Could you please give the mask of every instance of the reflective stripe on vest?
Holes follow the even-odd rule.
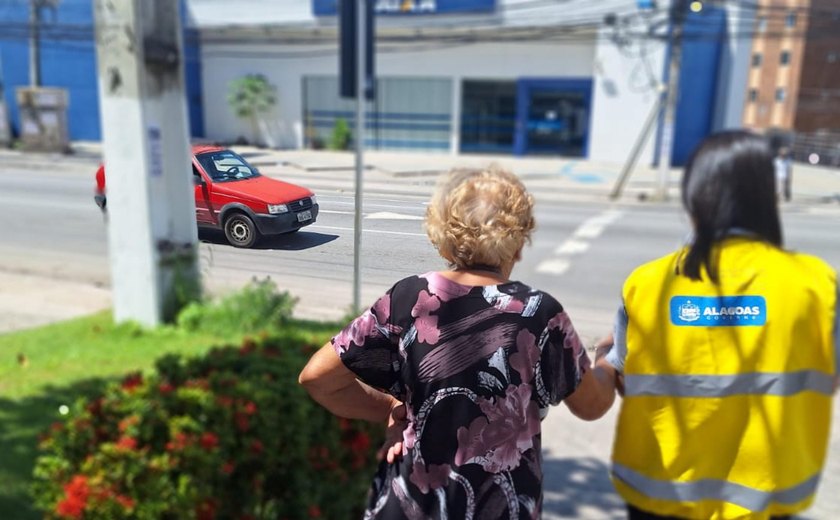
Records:
[[[645,495],[656,499],[681,502],[698,502],[704,500],[715,500],[732,503],[752,511],[764,511],[773,502],[783,504],[796,504],[815,493],[820,479],[819,473],[795,486],[785,489],[768,492],[719,479],[705,479],[688,482],[675,482],[652,479],[619,464],[613,462],[612,471],[614,476],[636,489],[644,490]]]
[[[834,379],[831,375],[815,370],[803,370],[798,372],[769,373],[757,372],[732,375],[651,375],[629,374],[625,375],[625,396],[663,396],[686,397],[707,397],[711,398],[750,394],[757,395],[790,396],[806,391],[811,391],[830,396],[834,393]]]

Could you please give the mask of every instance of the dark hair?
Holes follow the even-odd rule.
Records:
[[[782,234],[777,202],[773,154],[765,139],[755,134],[744,131],[728,131],[711,135],[696,149],[686,167],[682,182],[682,198],[685,208],[691,217],[694,225],[694,239],[684,260],[682,273],[692,279],[700,280],[703,266],[713,282],[718,282],[718,268],[711,254],[714,244],[728,235],[733,228],[743,229],[778,247],[782,247]]]

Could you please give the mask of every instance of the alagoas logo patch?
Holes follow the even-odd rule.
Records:
[[[761,296],[727,296],[713,297],[691,296],[673,296],[670,302],[670,315],[672,324],[679,326],[763,326],[766,322],[766,299]]]

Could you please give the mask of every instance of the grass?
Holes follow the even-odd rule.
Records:
[[[186,356],[199,356],[214,347],[239,343],[245,335],[235,331],[222,335],[186,331],[172,326],[147,331],[132,324],[114,325],[108,312],[39,328],[0,336],[0,517],[4,520],[33,520],[41,517],[31,505],[28,492],[35,460],[38,435],[61,417],[58,410],[61,405],[67,405],[131,371],[152,369],[156,359],[165,354],[176,353]],[[300,321],[293,321],[287,326],[296,328],[321,343],[339,328],[337,324]]]

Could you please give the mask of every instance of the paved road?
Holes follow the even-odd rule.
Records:
[[[688,222],[676,204],[611,204],[605,201],[568,198],[544,182],[528,182],[537,195],[537,231],[513,277],[552,293],[565,305],[583,337],[590,342],[609,329],[623,279],[636,265],[672,250],[688,232]],[[265,241],[257,250],[241,251],[226,245],[218,233],[202,233],[201,263],[206,282],[215,290],[238,286],[254,276],[271,276],[279,285],[301,298],[297,313],[313,317],[334,318],[345,314],[351,302],[353,204],[348,174],[316,174],[286,171],[285,178],[316,189],[322,209],[318,222],[295,235]],[[109,281],[105,225],[91,199],[91,175],[83,171],[72,173],[22,169],[0,172],[0,203],[5,211],[0,252],[0,273],[21,273],[107,287]],[[564,409],[555,410],[545,422],[546,518],[623,518],[623,508],[608,482],[607,469],[614,413],[598,423],[580,423]],[[363,300],[370,303],[400,277],[444,267],[422,231],[422,217],[432,182],[417,179],[374,182],[365,200]],[[783,212],[788,247],[818,254],[840,269],[840,212],[830,207],[790,206]],[[830,490],[840,487],[840,433],[835,432],[828,472],[817,504],[805,518],[832,519],[840,509],[840,497]]]

